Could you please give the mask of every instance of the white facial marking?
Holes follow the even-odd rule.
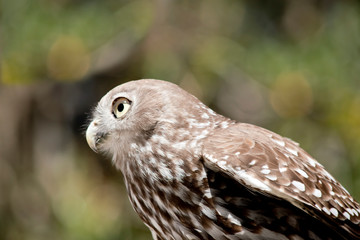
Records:
[[[294,181],[296,180],[292,181],[292,185],[293,185],[299,190],[303,192],[304,190],[305,192],[305,185],[302,183],[298,181]]]

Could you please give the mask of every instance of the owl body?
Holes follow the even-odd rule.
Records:
[[[103,97],[95,110],[93,119],[87,131],[87,140],[94,150],[110,154],[116,167],[123,173],[130,201],[134,209],[151,231],[154,239],[360,239],[360,206],[341,185],[316,161],[294,142],[265,129],[250,124],[238,123],[214,112],[197,99],[174,84],[157,80],[139,80],[120,85]]]

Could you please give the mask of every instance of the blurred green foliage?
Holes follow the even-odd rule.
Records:
[[[290,0],[163,1],[69,0],[14,0],[2,2],[1,10],[2,22],[2,50],[0,92],[0,239],[149,239],[150,235],[129,204],[121,176],[104,156],[98,156],[87,147],[83,133],[91,109],[101,96],[114,86],[132,79],[145,78],[163,79],[177,83],[219,112],[238,121],[254,123],[293,139],[314,156],[349,190],[356,199],[360,200],[360,7],[359,1],[306,0],[302,1]]]

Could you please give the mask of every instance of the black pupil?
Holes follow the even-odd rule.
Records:
[[[124,105],[125,104],[121,103],[117,106],[117,110],[120,112],[122,112],[124,109]]]

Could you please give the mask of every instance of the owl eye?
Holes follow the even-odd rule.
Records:
[[[123,97],[122,97],[115,99],[113,102],[112,112],[115,118],[120,118],[124,116],[128,111],[131,105],[131,101]]]

